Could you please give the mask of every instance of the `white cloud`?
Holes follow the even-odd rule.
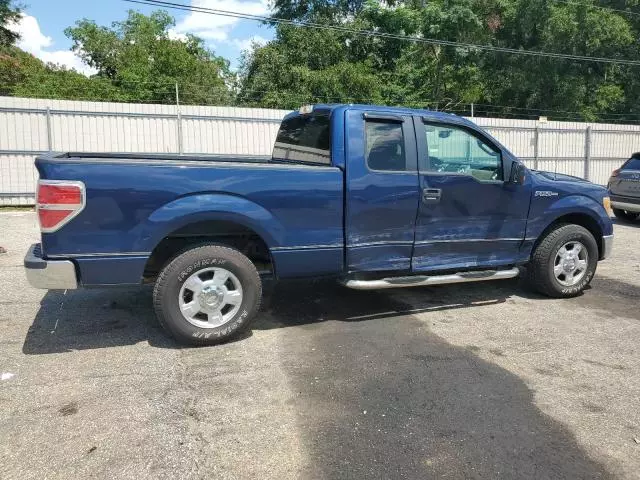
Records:
[[[167,33],[168,33],[168,38],[171,40],[178,40],[184,42],[188,41],[187,40],[187,35],[183,33],[179,33],[174,30],[175,29],[169,29]]]
[[[26,14],[22,14],[19,21],[6,26],[21,36],[17,44],[18,47],[32,54],[43,61],[62,65],[68,68],[72,68],[85,75],[96,73],[96,70],[83,63],[81,59],[69,50],[48,50],[54,43],[52,38],[43,34],[36,18]]]
[[[192,33],[206,40],[223,41],[228,41],[230,30],[241,20],[240,18],[215,15],[199,12],[191,12],[175,26],[174,32],[178,34]],[[268,0],[191,0],[191,6],[196,7],[228,11],[252,15],[264,16],[269,13]]]
[[[229,42],[236,46],[239,50],[243,51],[250,50],[253,46],[255,44],[262,46],[269,42],[268,40],[258,35],[255,35],[249,38],[239,39],[234,39]]]

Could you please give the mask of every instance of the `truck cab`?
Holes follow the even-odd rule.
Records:
[[[120,285],[155,282],[154,305],[160,322],[177,338],[188,343],[208,344],[226,340],[248,326],[259,306],[262,280],[266,274],[276,279],[331,276],[354,289],[394,288],[512,278],[524,271],[535,289],[549,296],[568,297],[580,294],[592,279],[598,262],[610,255],[613,239],[610,203],[606,189],[574,177],[530,170],[494,138],[473,123],[461,117],[438,112],[366,105],[320,105],[304,107],[284,117],[270,158],[208,157],[72,154],[39,158],[36,162],[41,177],[37,207],[43,232],[42,243],[30,250],[24,263],[32,284],[44,288]]]

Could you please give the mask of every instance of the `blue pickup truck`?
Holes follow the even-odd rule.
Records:
[[[35,287],[49,289],[122,286],[154,283],[153,302],[160,323],[181,342],[203,345],[225,341],[248,327],[259,309],[264,279],[332,277],[353,289],[382,289],[514,278],[524,270],[533,288],[550,297],[570,297],[580,294],[592,279],[599,261],[610,255],[613,238],[610,203],[606,189],[574,177],[529,170],[503,146],[473,123],[457,116],[430,111],[359,105],[318,105],[304,107],[283,119],[271,157],[226,156],[204,157],[133,154],[69,153],[45,155],[35,160],[39,175],[37,206],[42,241],[29,249],[24,262],[29,281]]]

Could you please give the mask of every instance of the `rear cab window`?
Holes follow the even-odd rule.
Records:
[[[303,163],[329,165],[331,164],[331,126],[329,110],[316,110],[309,114],[297,114],[282,121],[273,150],[272,157],[275,160],[299,162]]]

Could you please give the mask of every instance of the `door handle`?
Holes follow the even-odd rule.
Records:
[[[423,190],[423,201],[426,203],[437,203],[440,201],[442,194],[442,189],[426,188],[424,189]]]

